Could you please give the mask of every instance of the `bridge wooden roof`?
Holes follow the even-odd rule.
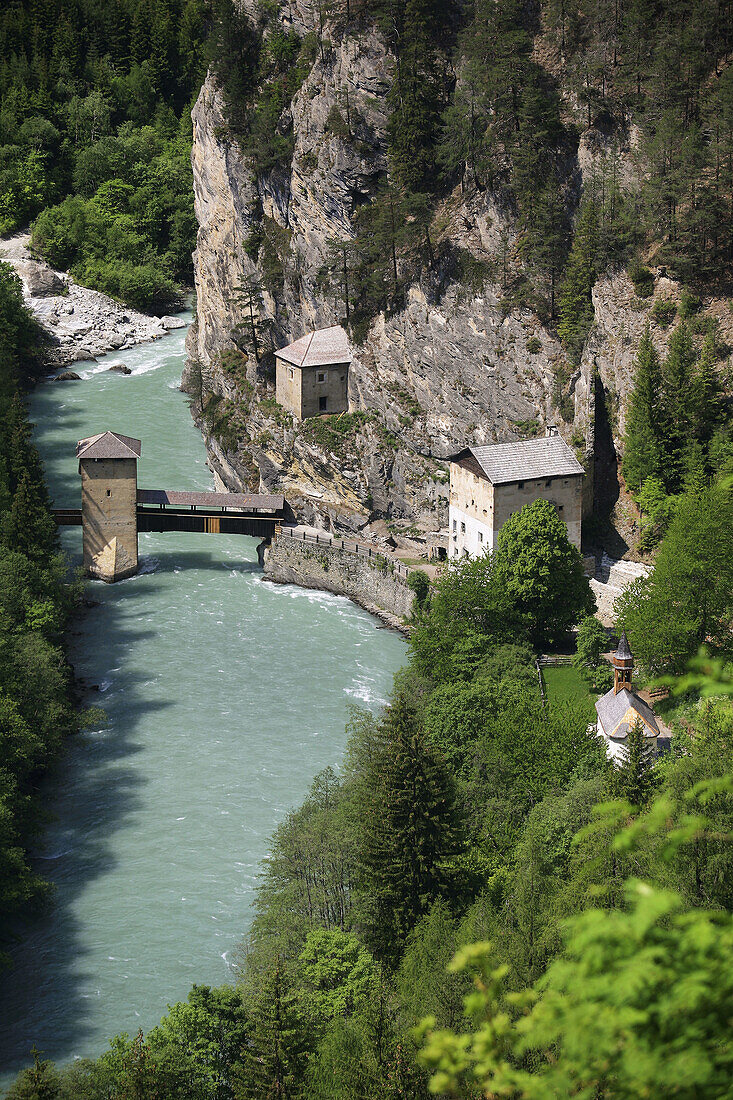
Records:
[[[246,511],[256,511],[281,512],[284,507],[284,497],[275,495],[241,494],[213,492],[197,492],[138,489],[137,500],[139,504],[152,504],[162,506],[183,506],[187,507],[196,506],[216,508],[225,508]]]

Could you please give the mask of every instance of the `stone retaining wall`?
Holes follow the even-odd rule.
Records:
[[[376,553],[370,558],[329,544],[317,545],[279,533],[264,553],[264,571],[267,578],[278,583],[291,583],[304,587],[324,590],[348,597],[392,627],[406,632],[404,619],[409,616],[415,596],[403,578],[397,574],[389,558]]]

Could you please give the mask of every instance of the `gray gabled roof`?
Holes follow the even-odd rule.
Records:
[[[558,435],[541,438],[484,446],[469,447],[450,457],[449,461],[458,461],[469,454],[473,456],[492,484],[500,484],[514,481],[540,479],[561,476],[576,476],[584,474],[584,469],[567,443]]]
[[[275,352],[276,357],[299,367],[316,367],[351,362],[353,357],[347,334],[341,325],[308,333],[287,346]]]
[[[643,720],[645,736],[654,737],[659,734],[659,725],[653,711],[637,694],[625,688],[616,693],[613,687],[595,703],[600,730],[608,737],[617,740],[624,740],[633,725],[637,715]]]
[[[109,431],[104,432],[81,440],[77,443],[76,454],[78,458],[110,459],[115,458],[139,458],[141,454],[141,441],[137,439]]]

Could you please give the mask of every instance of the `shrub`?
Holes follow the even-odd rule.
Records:
[[[531,337],[527,342],[527,351],[531,354],[536,354],[540,351],[542,346],[540,340],[536,337]]]
[[[699,312],[702,306],[701,299],[687,290],[683,290],[681,295],[679,307],[679,312],[681,320],[687,320]]]
[[[677,306],[673,301],[666,299],[660,299],[655,302],[651,312],[652,318],[656,324],[663,328],[667,328],[673,321],[677,313]]]
[[[637,260],[632,263],[629,269],[629,276],[634,286],[637,296],[643,300],[652,296],[654,288],[654,277],[652,272]]]

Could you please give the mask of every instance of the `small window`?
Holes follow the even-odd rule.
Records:
[[[465,522],[461,522],[461,533],[465,533],[466,529],[465,524]]]
[[[519,489],[523,489],[524,487],[524,482],[522,481],[518,481],[517,484],[517,488]]]
[[[345,381],[345,375],[341,375],[341,380],[342,382]]]
[[[551,479],[547,479],[545,483],[545,487],[550,488],[552,485],[552,479],[550,478]]]
[[[106,491],[107,498],[111,496],[111,490],[108,488]]]
[[[326,380],[326,372],[318,372],[317,379],[319,383],[324,383]]]
[[[562,514],[563,512],[563,507],[561,504],[558,508],[559,513]]]
[[[327,397],[322,395],[319,399],[319,412],[323,412],[327,411]]]
[[[294,370],[293,368],[289,368],[289,375],[290,379],[294,379]]]
[[[478,541],[481,543],[483,543],[483,534],[484,533],[480,532],[478,534]]]
[[[457,529],[457,523],[456,519],[453,519],[453,531],[455,532]]]

